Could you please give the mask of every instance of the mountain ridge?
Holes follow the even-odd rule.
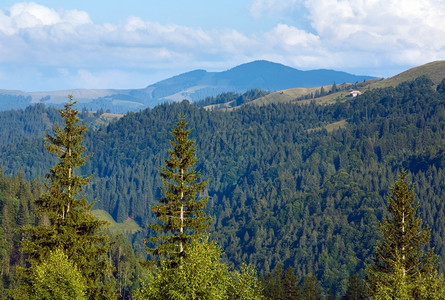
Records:
[[[31,92],[0,90],[0,111],[11,109],[23,109],[30,104],[41,103],[54,106],[59,106],[66,102],[67,95],[72,94],[79,103],[80,108],[85,107],[91,110],[108,109],[112,112],[119,113],[125,113],[129,111],[137,111],[148,107],[152,108],[160,103],[181,101],[185,99],[195,101],[226,92],[244,92],[253,88],[275,91],[298,87],[313,87],[335,83],[354,82],[375,78],[367,75],[355,75],[340,71],[322,69],[305,71],[300,70],[281,64],[263,60],[258,60],[239,65],[227,70],[219,72],[210,72],[200,69],[194,70],[165,79],[140,89],[78,89],[41,92]],[[17,101],[19,96],[21,101]]]

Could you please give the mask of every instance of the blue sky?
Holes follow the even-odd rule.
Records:
[[[128,0],[124,1],[80,0],[46,0],[30,2],[2,0],[0,4],[0,89],[32,91],[41,91],[83,88],[141,88],[174,75],[196,69],[222,71],[253,60],[264,59],[280,63],[303,70],[324,68],[344,71],[356,74],[389,77],[409,68],[432,61],[445,59],[445,0],[435,0],[237,0],[214,1],[190,0]]]

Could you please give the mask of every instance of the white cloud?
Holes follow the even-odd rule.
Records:
[[[445,2],[441,0],[431,0],[419,1],[407,0],[403,1],[393,0],[313,0],[304,2],[309,12],[309,17],[312,26],[319,36],[325,46],[329,46],[334,51],[345,51],[345,46],[352,50],[361,51],[371,50],[375,53],[380,52],[382,61],[388,58],[407,63],[421,63],[432,58],[431,52],[445,49],[445,6]]]
[[[13,21],[12,23],[16,29],[29,28],[48,25],[53,25],[61,22],[59,14],[52,9],[46,7],[32,2],[28,3],[17,3],[11,7],[9,16]]]
[[[10,35],[15,34],[13,33],[17,31],[13,29],[12,23],[10,18],[1,11],[0,12],[0,32],[4,33],[5,34]]]
[[[61,25],[60,27],[68,30],[80,25],[86,24],[90,24],[91,20],[86,12],[75,10],[70,10],[57,12],[53,9],[31,2],[25,2],[21,3],[17,3],[12,6],[7,13],[3,12],[0,12],[0,31],[8,35],[18,34],[22,30],[39,29],[46,27]]]
[[[198,28],[198,29],[172,24],[163,25],[156,22],[143,21],[142,19],[135,17],[131,17],[123,27],[118,29],[118,32],[125,42],[138,44],[148,46],[165,45],[169,45],[173,47],[195,47],[207,44],[213,39],[203,30]]]
[[[303,0],[299,1],[259,0],[254,0],[250,7],[251,14],[256,17],[261,17],[269,11],[281,11],[280,22],[271,30],[264,34],[266,46],[262,48],[264,57],[272,57],[277,61],[301,68],[332,68],[350,71],[358,70],[362,73],[381,75],[386,76],[394,74],[394,70],[400,71],[405,67],[418,65],[431,61],[445,58],[445,2],[441,0],[432,0],[418,1],[408,0],[404,1],[394,0]],[[309,22],[309,26],[301,26],[301,20],[291,22],[295,16],[295,12],[299,12],[298,18],[304,18]]]
[[[270,40],[274,40],[274,43],[284,46],[284,47],[289,46],[296,47],[294,46],[305,47],[310,47],[313,49],[316,47],[318,47],[319,37],[311,33],[306,32],[295,27],[284,24],[278,24],[272,31],[267,34]]]
[[[30,67],[29,73],[21,76],[34,76],[34,80],[30,78],[27,82],[42,80],[42,85],[65,78],[64,84],[79,87],[96,84],[100,87],[123,87],[130,85],[134,87],[145,79],[134,80],[135,76],[146,76],[148,85],[151,74],[175,74],[197,68],[224,69],[255,59],[266,59],[305,69],[320,68],[330,68],[351,71],[360,69],[362,73],[372,74],[371,69],[388,68],[394,69],[401,65],[416,65],[445,57],[445,2],[441,0],[412,1],[380,0],[253,0],[249,8],[251,15],[258,18],[267,14],[268,20],[277,20],[268,29],[249,34],[238,28],[211,29],[172,24],[165,24],[130,16],[124,24],[112,23],[94,24],[86,11],[53,9],[32,2],[17,3],[7,10],[0,11],[0,66],[4,75],[0,82],[0,88],[9,88],[4,85],[8,65],[23,65],[16,74],[18,79],[20,72]],[[292,21],[297,12],[302,13],[297,23]],[[45,79],[48,74],[53,74],[52,80]],[[53,72],[48,72],[46,68],[53,68]],[[254,18],[251,22],[262,22]],[[305,26],[300,26],[304,18]]]

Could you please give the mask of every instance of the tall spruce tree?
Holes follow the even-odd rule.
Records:
[[[289,266],[286,270],[284,275],[283,282],[284,292],[285,296],[284,299],[289,300],[296,300],[300,298],[300,291],[298,285],[298,280],[296,276],[295,275],[294,270],[292,266]]]
[[[365,287],[360,279],[357,275],[358,274],[354,274],[349,277],[349,279],[348,288],[345,295],[340,299],[345,300],[363,300],[368,298]]]
[[[429,243],[430,231],[427,226],[422,227],[422,220],[415,214],[419,204],[415,202],[414,188],[407,181],[407,171],[402,170],[399,178],[391,188],[387,207],[389,215],[385,219],[383,223],[379,224],[383,237],[382,243],[375,248],[374,264],[367,266],[367,285],[369,294],[376,299],[412,299],[421,299],[425,296],[434,294],[439,292],[439,282],[443,282],[443,277],[438,275],[435,266],[436,257],[431,249],[425,253],[422,249]],[[424,290],[427,285],[430,289]]]
[[[86,148],[82,145],[83,133],[87,130],[84,125],[79,124],[78,111],[73,108],[75,102],[70,94],[68,103],[59,112],[65,123],[63,128],[58,125],[54,126],[54,136],[47,133],[45,149],[56,155],[59,161],[49,172],[45,177],[45,184],[46,190],[36,202],[37,208],[42,217],[42,224],[34,227],[28,226],[21,229],[25,237],[22,243],[24,251],[32,268],[39,266],[50,253],[61,248],[70,261],[78,268],[85,278],[87,298],[92,299],[104,299],[115,298],[110,284],[106,283],[110,270],[107,258],[108,242],[107,237],[102,233],[101,228],[106,222],[98,220],[90,211],[93,204],[88,204],[87,200],[80,194],[86,184],[90,181],[91,177],[83,177],[76,174],[76,169],[84,164],[88,157],[82,154]]]
[[[172,148],[169,152],[169,159],[165,159],[165,165],[159,170],[165,187],[161,188],[164,195],[152,209],[161,223],[149,225],[152,230],[156,231],[158,235],[145,240],[157,248],[147,248],[147,252],[153,254],[158,267],[152,277],[143,285],[139,293],[139,298],[158,299],[227,299],[232,292],[232,287],[240,282],[231,278],[227,266],[220,261],[220,248],[213,242],[208,242],[208,236],[203,234],[210,221],[204,212],[204,208],[207,202],[207,196],[197,201],[197,197],[204,189],[207,182],[197,182],[201,174],[193,169],[196,160],[194,142],[188,139],[190,131],[186,129],[187,123],[181,114],[179,120],[172,131],[173,140],[170,141]]]
[[[195,153],[194,141],[189,140],[190,129],[186,129],[187,124],[183,115],[179,115],[179,120],[172,131],[173,140],[169,140],[172,147],[169,151],[169,158],[165,160],[165,166],[161,167],[159,172],[165,186],[161,190],[164,195],[159,201],[158,205],[152,206],[152,210],[161,223],[148,225],[158,235],[145,240],[152,244],[155,244],[155,248],[151,248],[147,247],[147,251],[152,254],[159,257],[163,260],[168,261],[172,267],[180,266],[184,253],[184,247],[194,239],[199,238],[201,233],[207,228],[211,218],[205,215],[204,209],[209,197],[206,196],[198,200],[196,198],[205,188],[207,181],[197,182],[201,174],[193,169],[193,167],[197,160]]]
[[[311,274],[307,274],[303,282],[302,295],[303,298],[309,300],[317,300],[321,298],[320,293],[320,284],[315,274],[313,273],[309,273]]]

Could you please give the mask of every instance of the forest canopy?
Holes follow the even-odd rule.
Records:
[[[280,265],[285,270],[292,267],[300,285],[310,274],[319,281],[321,292],[327,295],[331,289],[336,296],[345,295],[352,273],[363,279],[365,265],[371,262],[374,247],[381,238],[377,224],[384,219],[386,197],[390,186],[396,179],[401,167],[405,167],[415,184],[419,203],[418,211],[424,221],[431,229],[430,247],[435,247],[440,273],[445,270],[445,205],[442,200],[445,195],[444,153],[445,149],[445,95],[443,88],[436,88],[429,78],[423,77],[392,87],[370,90],[357,97],[327,105],[318,105],[314,102],[304,105],[285,103],[262,106],[247,105],[232,111],[208,111],[187,102],[160,105],[137,113],[129,113],[119,120],[98,129],[89,131],[85,136],[86,152],[95,154],[81,169],[82,174],[95,174],[91,186],[86,189],[87,199],[98,199],[94,207],[107,210],[119,223],[131,217],[142,227],[156,220],[150,208],[161,195],[162,181],[157,171],[167,157],[169,133],[179,112],[188,120],[192,138],[196,143],[196,154],[200,159],[195,167],[209,183],[203,193],[209,197],[206,213],[213,218],[210,230],[211,237],[220,245],[229,264],[238,267],[244,262],[254,265],[264,277]],[[41,138],[19,133],[10,143],[1,145],[0,160],[5,174],[18,174],[20,169],[28,180],[42,175],[53,162],[43,155]],[[143,252],[142,240],[145,232],[132,236],[134,250]],[[331,124],[341,124],[334,130],[329,129]]]

